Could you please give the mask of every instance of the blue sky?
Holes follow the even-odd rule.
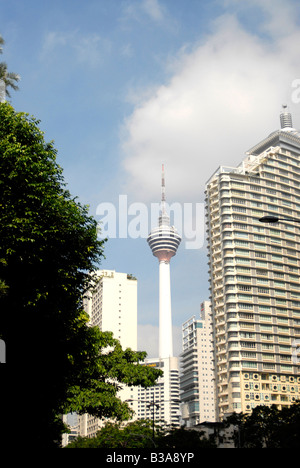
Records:
[[[39,119],[47,141],[53,139],[69,190],[84,204],[89,204],[91,215],[96,216],[97,205],[106,202],[118,207],[120,194],[128,196],[128,204],[159,202],[161,164],[165,163],[167,201],[194,204],[203,203],[205,182],[219,165],[238,165],[248,149],[279,127],[279,114],[282,104],[288,104],[293,114],[295,127],[300,126],[299,103],[293,99],[293,82],[300,77],[299,57],[300,47],[300,6],[297,0],[132,0],[0,0],[1,22],[0,33],[6,42],[2,59],[6,61],[10,70],[21,74],[20,91],[12,94],[11,102],[17,111],[27,112]],[[138,278],[138,303],[141,347],[152,355],[156,354],[158,315],[158,266],[144,238],[109,239],[106,248],[106,258],[102,263],[103,268],[132,273]],[[171,262],[173,320],[175,337],[175,350],[179,349],[181,324],[193,315],[199,315],[199,303],[209,297],[206,248],[187,249],[184,239],[177,255]],[[203,221],[199,228],[204,232]]]

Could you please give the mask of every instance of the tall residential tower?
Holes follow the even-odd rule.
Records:
[[[247,152],[246,157],[238,167],[220,167],[207,182],[206,191],[210,283],[213,319],[217,412],[220,419],[233,412],[250,412],[257,405],[275,405],[279,408],[290,405],[300,397],[299,361],[294,350],[300,339],[300,242],[299,223],[283,220],[275,224],[263,224],[258,220],[265,215],[300,219],[300,132],[293,128],[291,115],[284,108],[281,114],[281,129],[274,132]]]
[[[205,301],[201,303],[200,312],[200,317],[193,316],[182,325],[183,351],[181,355],[181,366],[180,385],[181,393],[180,397],[182,405],[182,419],[189,428],[203,422],[215,422],[215,388],[213,363],[212,326],[210,301]]]

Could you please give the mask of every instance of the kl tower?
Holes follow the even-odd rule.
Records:
[[[138,419],[144,419],[151,416],[151,409],[153,421],[159,421],[164,420],[166,424],[175,427],[180,427],[180,397],[179,374],[179,366],[178,357],[173,356],[172,322],[171,307],[170,264],[171,258],[176,254],[181,238],[174,227],[170,225],[170,219],[166,211],[164,166],[162,166],[162,192],[160,212],[158,223],[158,227],[154,228],[150,233],[147,240],[154,256],[158,258],[159,264],[159,357],[145,360],[145,365],[153,366],[163,371],[163,376],[158,379],[157,384],[149,389],[139,387],[138,394],[138,398],[141,403],[138,410]]]
[[[161,359],[173,357],[172,321],[171,306],[170,264],[171,258],[176,255],[177,250],[181,241],[181,238],[174,226],[170,226],[170,219],[166,211],[165,201],[165,184],[164,165],[162,165],[161,207],[158,223],[158,227],[153,229],[149,235],[147,241],[151,249],[154,256],[158,258],[159,262],[159,358]]]

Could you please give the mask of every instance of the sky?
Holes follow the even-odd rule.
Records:
[[[240,163],[249,149],[279,127],[279,115],[283,104],[287,104],[293,115],[294,127],[300,128],[300,5],[298,0],[84,0],[0,0],[0,33],[6,42],[1,60],[7,62],[9,70],[21,75],[18,92],[12,91],[11,103],[17,111],[28,113],[38,119],[46,141],[54,141],[68,188],[102,225],[103,234],[109,234],[100,268],[132,273],[138,280],[138,299],[139,349],[147,351],[150,358],[158,355],[158,262],[152,255],[146,240],[147,234],[156,223],[156,208],[161,196],[161,166],[165,166],[166,198],[171,208],[171,218],[183,237],[177,254],[171,262],[172,306],[175,356],[181,352],[181,325],[195,315],[198,319],[201,301],[209,299],[207,252],[203,203],[206,182],[220,165],[235,166]]]

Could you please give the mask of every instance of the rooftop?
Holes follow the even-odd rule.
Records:
[[[235,167],[224,166],[220,166],[209,179],[206,183],[207,186],[214,178],[216,176],[222,173],[229,173],[244,174],[259,164],[261,160],[271,152],[278,150],[279,144],[283,143],[290,147],[300,149],[300,133],[297,129],[293,128],[292,115],[287,109],[287,106],[283,106],[283,109],[280,115],[281,128],[271,133],[270,135],[246,152],[246,157],[239,166]]]

